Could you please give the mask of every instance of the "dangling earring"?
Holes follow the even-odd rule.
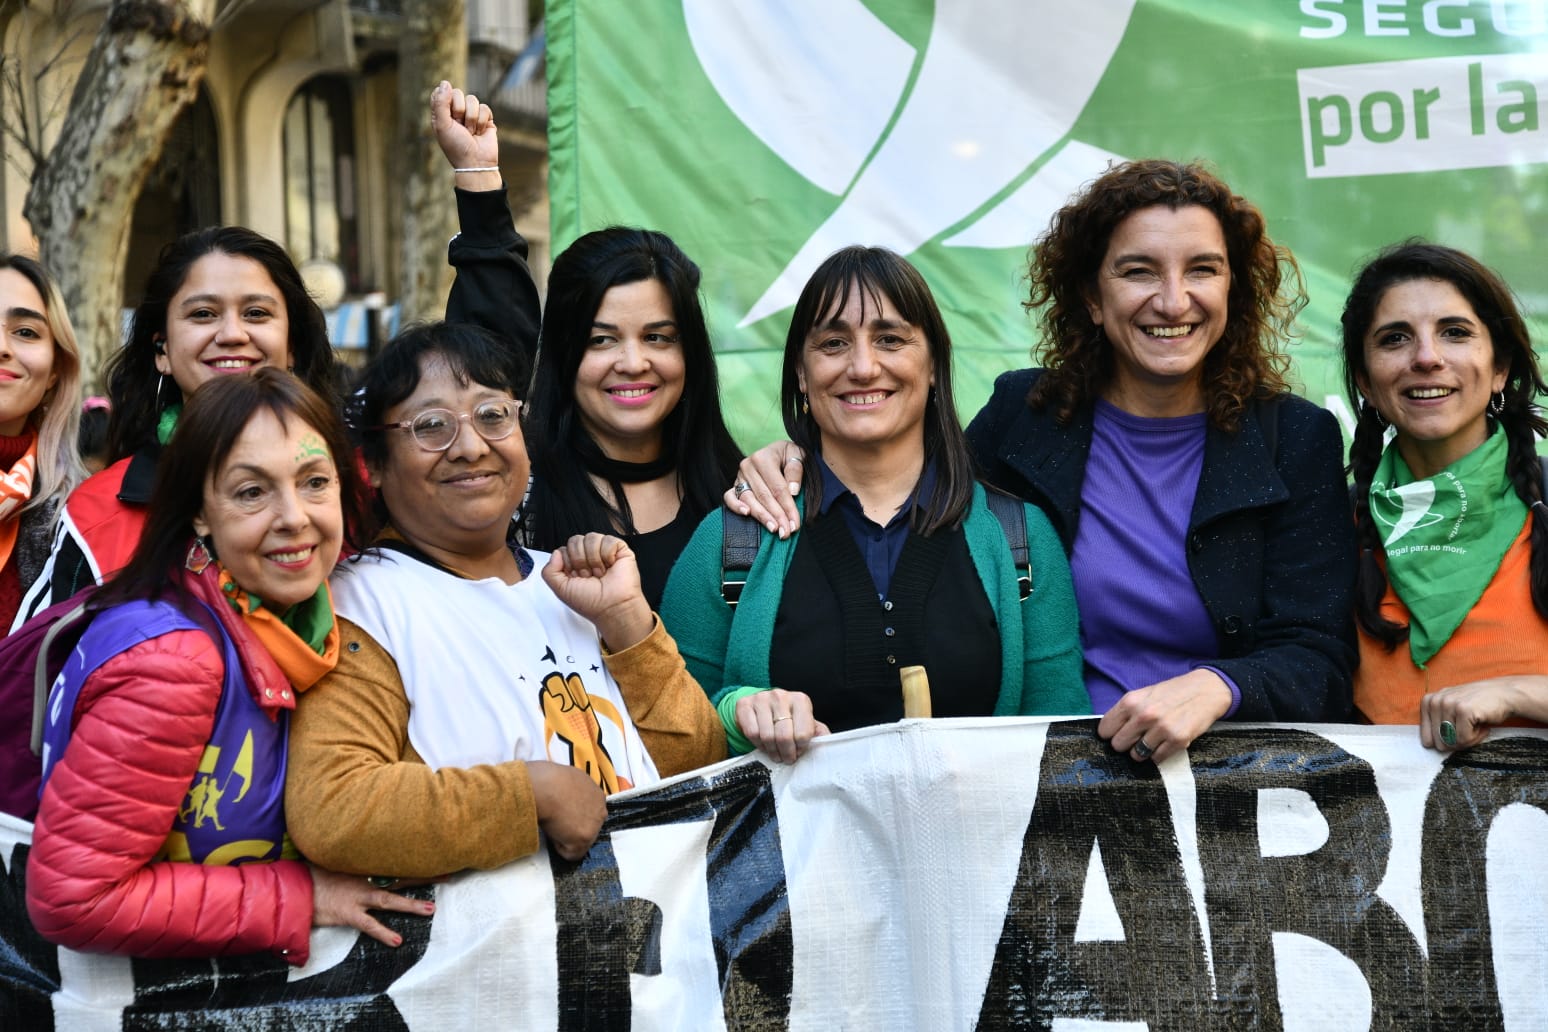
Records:
[[[164,384],[164,374],[158,374],[158,380],[156,393],[153,400],[159,405],[159,402]]]
[[[1503,414],[1505,406],[1505,401],[1503,391],[1499,391],[1493,395],[1489,404],[1490,411],[1497,417]]]
[[[802,400],[801,407],[803,414],[809,414],[809,408],[808,397],[806,393],[802,392],[801,396]]]
[[[1387,422],[1376,407],[1370,403],[1368,399],[1362,399],[1361,411],[1362,409],[1362,419],[1365,413],[1369,413],[1374,419],[1379,429],[1385,431],[1388,425]]]
[[[197,575],[201,573],[214,561],[204,536],[200,535],[195,537],[188,550],[185,560],[185,569]]]

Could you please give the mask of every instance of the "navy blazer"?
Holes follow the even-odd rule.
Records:
[[[1286,396],[1249,405],[1235,434],[1207,427],[1202,471],[1189,523],[1187,547],[1189,572],[1215,628],[1221,656],[1209,662],[1232,678],[1241,692],[1241,702],[1231,719],[1270,721],[1343,721],[1351,712],[1351,677],[1358,656],[1352,614],[1356,568],[1356,537],[1342,465],[1343,438],[1333,415],[1302,398]],[[1050,411],[1030,408],[1025,399],[1042,371],[1028,369],[1000,375],[990,400],[966,430],[970,447],[985,481],[1040,506],[1058,531],[1067,553],[1072,549],[1080,514],[1082,485],[1093,434],[1093,405],[1081,407],[1067,426],[1058,425]]]

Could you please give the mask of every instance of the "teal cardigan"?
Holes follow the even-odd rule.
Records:
[[[1040,509],[1024,504],[1034,592],[1024,602],[1020,600],[1016,569],[1001,526],[987,506],[983,487],[975,484],[973,500],[963,527],[969,552],[1000,629],[1001,685],[993,715],[1089,715],[1090,700],[1085,690],[1076,605],[1069,566],[1061,542]],[[784,582],[799,533],[783,541],[766,530],[736,608],[726,605],[721,592],[723,517],[718,509],[706,516],[674,566],[662,601],[661,615],[688,667],[720,712],[734,753],[751,747],[735,724],[734,705],[741,696],[770,687],[769,649]]]

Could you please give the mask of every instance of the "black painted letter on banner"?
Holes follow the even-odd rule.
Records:
[[[788,1026],[792,981],[793,949],[787,888],[776,810],[767,768],[760,763],[737,765],[708,780],[688,780],[611,805],[609,816],[595,845],[581,861],[572,864],[553,855],[558,932],[559,1023],[560,1032],[626,1032],[631,1026],[630,974],[661,974],[659,941],[663,915],[652,901],[623,897],[611,834],[634,827],[714,820],[707,847],[709,916],[726,1023],[729,1028],[781,1030]]]
[[[1056,1017],[1147,1023],[1152,1032],[1192,1032],[1209,1024],[1210,993],[1201,932],[1185,882],[1169,803],[1155,766],[1115,753],[1094,733],[1094,721],[1051,723],[1042,760],[1036,799],[978,1022],[978,1029],[1051,1029]],[[1098,843],[1124,938],[1123,942],[1075,942],[1090,855]]]

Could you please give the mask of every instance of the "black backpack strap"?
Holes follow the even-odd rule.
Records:
[[[1020,600],[1025,601],[1033,591],[1030,558],[1030,549],[1024,508],[1021,500],[987,488],[985,492],[988,507],[999,523],[1009,546],[1018,577]]]
[[[721,506],[723,522],[722,571],[721,595],[727,605],[734,608],[739,599],[760,545],[763,529],[759,523],[751,517],[738,514]]]

